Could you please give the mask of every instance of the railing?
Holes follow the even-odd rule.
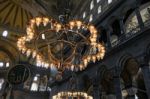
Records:
[[[118,40],[114,41],[116,42],[111,43],[112,47],[115,47],[124,43],[129,40],[142,33],[142,31],[148,28],[150,28],[150,19],[144,22],[144,28],[142,29],[140,29],[140,26],[138,26],[133,29],[127,33],[123,34],[120,36],[119,36]]]

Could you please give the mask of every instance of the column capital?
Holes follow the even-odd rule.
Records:
[[[129,96],[132,96],[136,94],[137,90],[137,88],[133,87],[129,87],[131,88],[126,88],[126,90]]]

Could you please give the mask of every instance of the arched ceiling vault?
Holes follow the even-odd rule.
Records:
[[[31,13],[28,12],[21,7],[19,6],[15,3],[11,1],[5,0],[2,2],[1,1],[0,14],[1,12],[0,17],[0,23],[6,25],[13,27],[20,28],[24,29],[22,28],[24,28],[26,24],[25,24],[27,20],[27,19],[32,17]]]
[[[80,4],[82,0],[48,0],[0,0],[0,27],[6,28],[10,30],[17,31],[23,33],[25,33],[26,23],[27,25],[28,20],[32,18],[32,17],[39,16],[51,16],[56,19],[58,19],[58,16],[63,13],[66,8],[71,10],[71,13],[73,13],[77,12],[77,9]]]

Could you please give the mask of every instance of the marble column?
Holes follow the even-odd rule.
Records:
[[[143,76],[146,89],[147,95],[148,95],[148,99],[150,99],[150,66],[147,64],[142,64],[141,67],[142,72]]]
[[[122,93],[120,81],[120,72],[119,67],[116,67],[115,72],[114,70],[114,75],[113,79],[114,83],[114,87],[115,91],[116,99],[122,99]]]
[[[95,78],[93,81],[93,99],[100,99],[100,91],[99,85],[98,81],[99,83],[98,79]]]
[[[115,76],[114,79],[114,85],[116,97],[116,99],[122,99],[122,94],[121,90],[120,77],[119,76]]]

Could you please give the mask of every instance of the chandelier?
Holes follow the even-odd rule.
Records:
[[[87,93],[83,92],[73,92],[69,91],[71,92],[60,92],[56,95],[53,96],[52,99],[93,99],[93,97],[88,95]]]
[[[87,66],[89,62],[96,62],[97,59],[98,61],[104,57],[105,53],[105,47],[101,43],[96,40],[99,35],[96,28],[91,24],[87,24],[81,21],[77,20],[73,20],[67,23],[60,23],[55,20],[51,18],[45,17],[36,17],[32,19],[31,19],[27,25],[26,30],[26,35],[19,38],[18,37],[17,46],[18,48],[22,53],[28,57],[32,57],[35,61],[37,66],[41,67],[50,68],[54,67],[60,70],[68,69],[74,71],[79,71],[84,70]]]
[[[65,91],[59,92],[55,95],[52,96],[52,99],[93,99],[93,97],[89,95],[85,92],[79,91],[77,91],[78,87],[77,89],[78,85],[77,76],[73,71],[72,76],[73,77],[71,77],[67,86],[68,88],[67,87],[68,91]]]

